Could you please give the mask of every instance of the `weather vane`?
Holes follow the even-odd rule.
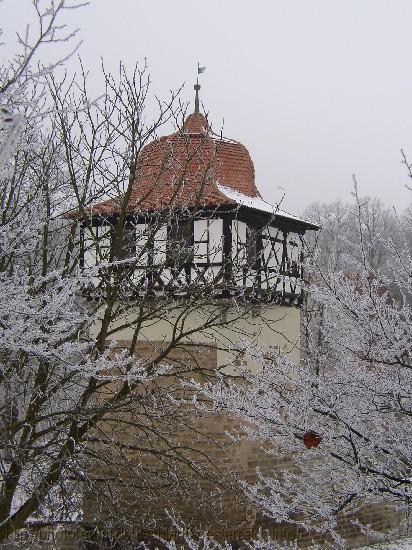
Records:
[[[203,73],[206,69],[206,67],[201,67],[198,61],[197,72],[197,78],[196,83],[194,87],[196,93],[195,98],[195,113],[199,113],[200,112],[199,107],[199,91],[201,87],[199,83],[198,75]]]
[[[199,63],[198,64],[197,73],[198,75],[203,73],[206,69],[206,67],[201,67]]]

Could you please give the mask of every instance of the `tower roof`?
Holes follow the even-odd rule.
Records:
[[[224,206],[244,206],[307,224],[305,221],[274,208],[263,200],[256,186],[254,165],[246,147],[238,141],[226,138],[213,132],[206,117],[199,110],[199,86],[198,82],[195,86],[196,95],[194,112],[187,116],[182,126],[178,131],[154,140],[143,147],[136,161],[136,176],[130,199],[130,211],[151,211],[172,208]],[[90,211],[94,214],[115,214],[117,210],[117,201],[112,199],[93,206]]]
[[[170,135],[156,139],[143,147],[137,159],[136,171],[137,175],[133,188],[130,201],[130,209],[154,209],[167,207],[171,205],[177,207],[206,206],[237,203],[219,190],[220,185],[251,197],[261,197],[256,187],[254,166],[248,151],[245,146],[234,140],[225,138],[213,132],[205,116],[197,111],[187,116],[181,129]],[[94,213],[110,213],[115,203],[111,200],[92,207]]]

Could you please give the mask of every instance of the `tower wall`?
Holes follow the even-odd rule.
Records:
[[[256,467],[263,472],[293,468],[290,456],[267,454],[259,441],[233,441],[226,435],[238,429],[238,423],[224,415],[187,409],[185,424],[171,422],[166,428],[170,442],[187,448],[186,459],[196,461],[204,471],[200,476],[184,465],[180,472],[188,486],[181,485],[160,487],[157,479],[136,491],[132,482],[134,462],[138,461],[145,469],[160,473],[162,464],[149,456],[129,456],[130,462],[124,462],[122,475],[126,481],[121,488],[113,489],[125,516],[129,516],[129,523],[136,538],[157,534],[164,536],[170,532],[170,522],[164,512],[165,508],[174,510],[187,525],[196,529],[206,528],[219,540],[239,540],[255,537],[260,527],[267,529],[272,537],[278,540],[298,540],[301,547],[310,546],[313,541],[326,545],[325,535],[313,532],[309,533],[295,525],[266,519],[250,505],[239,490],[237,483],[239,479],[252,483],[256,480]],[[214,370],[222,367],[229,375],[236,371],[225,366],[233,359],[233,352],[224,348],[223,341],[233,346],[246,335],[254,342],[262,346],[277,346],[295,361],[299,361],[300,325],[300,309],[278,306],[258,306],[240,319],[231,321],[232,311],[222,313],[227,326],[197,335],[167,355],[167,361],[177,365],[186,365],[190,378],[197,369]],[[347,541],[347,548],[354,548],[368,542],[368,538],[352,521],[357,518],[377,529],[386,530],[396,527],[400,518],[392,511],[382,506],[367,506],[357,516],[340,514],[338,521],[339,532]],[[170,343],[170,317],[143,327],[137,347],[137,354],[145,360],[156,355]],[[104,500],[97,502],[94,494],[88,494],[85,500],[86,520],[92,522],[106,513]],[[103,428],[106,433],[112,431],[115,439],[125,442],[133,440],[133,432],[108,424]],[[211,313],[205,309],[189,315],[186,328],[196,328],[203,317]],[[130,329],[116,333],[118,346],[127,347],[132,336]],[[249,366],[252,370],[259,367],[250,361]],[[127,314],[132,317],[135,313],[132,307]],[[118,464],[123,462],[119,454]]]

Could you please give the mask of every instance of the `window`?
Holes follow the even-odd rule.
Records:
[[[136,262],[138,266],[147,266],[148,260],[148,248],[147,244],[148,238],[148,225],[145,223],[137,223],[135,227],[135,243],[136,241],[135,254],[137,259]]]
[[[234,220],[232,223],[232,260],[241,267],[248,267],[251,269],[256,269],[258,252],[257,245],[257,241],[258,233],[257,229],[246,224],[245,222]]]
[[[215,219],[197,220],[194,221],[194,261],[198,264],[207,264],[222,263],[223,254],[222,250],[223,226],[223,221],[220,217]]]
[[[153,238],[153,245],[152,260],[155,267],[160,267],[164,265],[166,260],[167,238],[167,226],[164,225],[156,228],[156,222],[155,225],[150,227],[151,238]],[[154,230],[156,232],[153,234]]]
[[[286,247],[287,259],[286,263],[285,270],[290,276],[295,277],[300,277],[301,273],[300,267],[302,262],[302,254],[300,244],[299,236],[293,233],[289,233]]]
[[[247,258],[247,262],[248,266],[252,269],[257,269],[258,251],[257,241],[258,233],[256,228],[248,226],[247,229],[247,244],[246,248]]]
[[[182,220],[176,219],[168,228],[166,248],[166,255],[167,265],[172,266],[180,266],[192,261],[193,257],[192,236],[192,225],[191,220]]]
[[[135,255],[136,247],[136,230],[135,225],[130,223],[126,223],[123,229],[122,236],[120,244],[120,250],[115,251],[115,256],[117,260],[125,260]]]
[[[243,266],[245,265],[247,258],[247,224],[241,221],[235,220],[232,223],[232,259],[234,263]]]
[[[110,252],[111,234],[110,236],[111,227],[108,225],[101,225],[97,226],[86,226],[83,230],[83,259],[84,267],[91,267],[97,265],[101,262],[109,259]]]

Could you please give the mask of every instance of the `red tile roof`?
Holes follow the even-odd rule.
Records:
[[[192,113],[187,118],[181,130],[168,136],[155,140],[143,147],[137,160],[136,170],[137,176],[133,186],[130,201],[130,210],[155,210],[169,207],[212,206],[236,203],[218,190],[217,183],[251,197],[260,197],[254,181],[255,176],[253,163],[247,149],[239,142],[223,138],[212,132],[205,117],[199,113]],[[111,199],[90,207],[90,213],[112,214],[118,210],[117,200]]]

